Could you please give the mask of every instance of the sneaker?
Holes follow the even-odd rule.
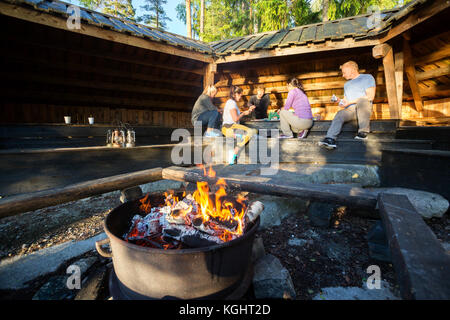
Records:
[[[355,139],[362,140],[367,140],[368,138],[368,133],[364,132],[358,132],[358,133],[355,137]]]
[[[321,146],[327,149],[335,149],[337,147],[335,139],[329,138],[328,136],[321,141],[319,142],[319,146]]]
[[[282,139],[286,139],[293,138],[293,135],[288,135],[280,134],[279,138]]]
[[[298,133],[298,139],[305,139],[309,131],[306,129],[301,131]]]
[[[205,132],[204,136],[207,137],[217,137],[221,136],[220,134],[214,131],[209,131]]]
[[[231,154],[230,155],[228,161],[229,165],[234,165],[237,161],[237,155],[233,153]]]

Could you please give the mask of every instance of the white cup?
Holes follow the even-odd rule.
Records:
[[[94,124],[94,117],[88,117],[89,124],[92,125]]]
[[[64,119],[66,124],[70,124],[71,122],[71,116],[64,116]]]

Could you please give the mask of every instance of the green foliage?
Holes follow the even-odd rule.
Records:
[[[328,1],[329,5],[328,11],[327,15],[329,20],[333,20],[348,17],[367,13],[372,11],[381,10],[391,9],[397,6],[401,6],[413,0],[311,0],[311,8],[313,12],[320,13],[319,17],[322,17],[322,10],[324,1]]]
[[[328,9],[327,16],[329,20],[333,20],[379,10],[389,9],[406,4],[412,0],[206,0],[206,13],[205,18],[203,40],[209,42],[262,32],[278,30],[322,21],[324,1],[328,1]],[[191,0],[191,8],[193,36],[197,38],[200,36],[200,0]],[[186,9],[184,0],[180,0],[177,9],[177,18],[186,24]],[[100,1],[98,0],[83,0],[87,1]]]
[[[126,18],[132,20],[136,19],[135,18],[135,10],[132,4],[132,0],[103,0],[101,1],[101,5],[100,7],[102,12],[105,13],[121,18]]]
[[[145,10],[146,13],[136,19],[138,22],[142,22],[150,26],[160,29],[166,29],[167,25],[166,21],[172,21],[166,14],[163,7],[167,2],[167,0],[145,0],[146,4],[140,7]]]

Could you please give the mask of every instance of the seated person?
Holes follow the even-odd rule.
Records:
[[[257,94],[252,96],[249,100],[248,105],[250,107],[255,106],[254,113],[255,120],[256,119],[264,119],[268,117],[267,115],[267,111],[268,107],[270,104],[270,98],[269,94],[265,94],[265,90],[264,86],[260,85],[256,86]]]
[[[239,120],[244,116],[249,115],[255,108],[255,106],[250,107],[249,109],[241,113],[236,103],[241,100],[242,94],[242,89],[236,86],[232,85],[230,89],[230,94],[228,99],[224,108],[223,117],[223,121],[222,132],[225,137],[242,137],[235,148],[228,158],[228,161],[231,165],[236,163],[239,150],[250,140],[252,136],[256,134],[256,130],[247,127],[239,124]]]
[[[337,102],[343,109],[337,112],[325,137],[318,145],[328,149],[336,149],[336,139],[340,132],[344,123],[352,120],[357,119],[359,128],[355,139],[365,140],[370,130],[370,119],[372,112],[372,104],[375,96],[376,84],[374,77],[369,74],[360,74],[357,63],[353,61],[348,61],[341,66],[342,74],[347,81],[344,85],[344,99],[337,99]]]
[[[309,130],[313,124],[311,107],[308,99],[303,89],[301,82],[295,78],[289,80],[287,87],[288,91],[288,96],[284,108],[280,112],[280,125],[282,133],[279,138],[293,138],[293,132],[298,133],[298,138],[301,139],[305,138]],[[294,109],[293,113],[288,110],[292,107]]]
[[[220,136],[220,133],[216,131],[221,129],[222,116],[218,109],[214,106],[213,101],[214,96],[217,94],[217,90],[215,86],[211,85],[206,87],[202,95],[200,95],[194,105],[192,112],[191,120],[193,125],[195,126],[195,122],[197,121],[201,122],[202,127],[207,127],[205,135],[207,137],[215,137]]]

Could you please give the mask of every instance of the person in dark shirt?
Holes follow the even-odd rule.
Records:
[[[200,122],[202,126],[207,128],[206,131],[205,136],[210,137],[216,137],[221,135],[215,131],[221,130],[222,116],[218,109],[214,105],[212,101],[217,92],[216,86],[211,85],[206,88],[201,96],[196,101],[192,111],[191,120],[194,127],[196,122]]]
[[[258,85],[260,86],[257,86],[257,94],[252,96],[249,100],[248,105],[250,107],[255,106],[254,115],[256,120],[257,119],[263,119],[268,117],[267,115],[267,111],[268,107],[271,103],[269,94],[265,94],[265,89],[262,85]]]

